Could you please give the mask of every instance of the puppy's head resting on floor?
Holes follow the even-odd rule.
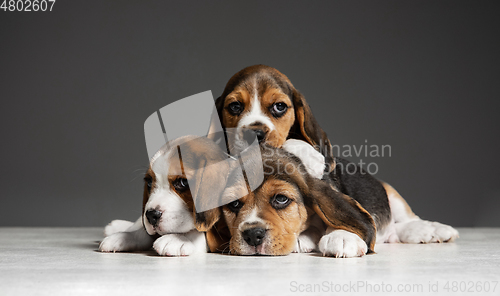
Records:
[[[242,172],[234,170],[230,172],[225,189],[222,194],[222,198],[228,200],[244,196],[219,208],[197,214],[208,225],[212,225],[220,219],[226,223],[231,234],[229,249],[232,254],[243,255],[286,255],[292,252],[297,242],[298,235],[308,227],[308,217],[315,213],[322,219],[326,226],[347,230],[358,235],[373,249],[373,233],[365,232],[364,224],[373,222],[370,216],[357,202],[334,189],[329,183],[311,176],[306,168],[298,157],[283,150],[262,144],[262,153],[264,172],[264,182],[256,189],[249,193],[247,183],[238,175]],[[205,227],[198,230],[206,230]]]
[[[301,93],[295,89],[288,77],[271,67],[263,65],[254,65],[246,68],[233,75],[228,82],[222,94],[216,101],[216,107],[224,129],[232,128],[236,131],[227,134],[228,142],[237,145],[244,137],[244,130],[249,129],[255,132],[260,141],[275,147],[281,147],[288,138],[303,140],[312,145],[324,155],[328,157],[331,153],[331,145],[325,133],[321,128],[312,114],[311,110]]]
[[[195,195],[202,196],[209,194],[213,195],[223,191],[226,183],[225,177],[229,169],[229,163],[223,161],[228,159],[221,149],[212,141],[204,137],[184,136],[166,143],[152,158],[149,167],[144,179],[143,206],[143,223],[149,235],[163,235],[169,233],[185,233],[195,229],[195,204],[193,200],[192,189],[196,190]],[[200,184],[200,168],[204,168],[202,172],[203,185]],[[193,184],[198,185],[194,188],[190,188]]]

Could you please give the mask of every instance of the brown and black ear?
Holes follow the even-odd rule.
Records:
[[[325,224],[335,229],[348,231],[356,234],[366,242],[369,252],[373,252],[376,239],[376,227],[372,217],[357,201],[352,198],[333,189],[329,183],[318,179],[312,179],[309,187],[310,191],[305,200],[306,204],[314,210],[319,217],[323,220]]]
[[[228,227],[223,218],[216,223],[215,223],[211,229],[206,232],[206,236],[207,244],[211,253],[222,253],[228,250],[229,242],[231,238],[231,235]]]
[[[233,163],[234,163],[216,143],[204,137],[200,137],[181,144],[178,149],[183,171],[188,178],[189,186],[193,204],[193,213],[196,228],[201,231],[207,231],[219,220],[220,214],[219,206],[222,205],[222,194],[226,186],[228,175]]]
[[[321,128],[312,113],[311,109],[300,92],[295,89],[296,88],[291,87],[292,97],[295,113],[295,122],[289,134],[289,138],[297,138],[307,142],[313,146],[321,153],[325,156],[327,162],[333,162],[333,157],[331,144],[325,132]]]
[[[208,231],[220,218],[221,213],[219,207],[222,203],[222,193],[226,187],[229,165],[227,161],[220,161],[216,163],[207,161],[204,168],[197,170],[196,174],[190,182],[190,184],[196,184],[196,188],[192,188],[191,192],[193,197],[194,205],[193,209],[195,218],[195,225],[198,231]],[[197,213],[197,209],[202,212]]]
[[[213,209],[198,213],[194,213],[195,217],[195,226],[198,231],[205,232],[210,231],[215,224],[219,221],[221,214],[221,210],[220,208],[217,208]]]

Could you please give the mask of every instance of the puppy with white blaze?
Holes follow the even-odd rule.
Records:
[[[119,220],[112,221],[105,229],[106,238],[100,243],[99,250],[105,252],[143,251],[152,248],[160,255],[169,256],[185,256],[201,252],[206,252],[206,242],[204,234],[196,230],[194,217],[195,211],[188,180],[193,178],[199,161],[220,162],[226,158],[217,146],[207,138],[191,136],[184,136],[169,142],[160,149],[151,160],[144,179],[143,208],[142,215],[135,223]],[[219,182],[222,186],[225,181],[218,178],[216,172],[211,172],[207,170],[204,176],[205,180],[214,179],[215,183]]]

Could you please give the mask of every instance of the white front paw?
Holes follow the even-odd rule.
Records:
[[[448,225],[443,224],[436,222],[432,222],[435,227],[435,233],[438,238],[439,238],[440,242],[451,242],[458,238],[459,238],[459,232],[454,228]]]
[[[365,242],[357,235],[353,233],[342,230],[335,230],[330,233],[322,237],[319,243],[319,249],[323,256],[332,256],[338,258],[360,257],[367,253],[367,246]]]
[[[121,220],[114,220],[108,224],[104,229],[104,233],[106,237],[114,234],[119,232],[123,232],[133,225],[134,223],[129,221]]]
[[[116,252],[133,251],[135,250],[134,246],[136,246],[136,241],[135,243],[134,238],[130,233],[120,232],[106,237],[99,245],[99,251],[104,252]]]
[[[316,248],[316,243],[313,237],[307,234],[300,234],[298,238],[297,237],[297,242],[294,248],[293,252],[296,253],[309,253],[315,250]]]
[[[398,236],[401,242],[406,243],[433,243],[450,242],[459,237],[458,231],[450,226],[436,222],[434,222],[423,220],[415,220],[408,222],[395,224]]]
[[[193,254],[195,250],[195,246],[185,235],[181,234],[165,234],[159,238],[154,242],[153,247],[159,255],[164,256],[187,256]]]
[[[308,143],[304,141],[295,139],[289,139],[282,145],[282,149],[286,150],[288,152],[293,154],[299,158],[302,162],[306,169],[309,174],[315,178],[321,179],[323,175],[325,166],[325,158],[320,152],[316,151],[314,147]]]

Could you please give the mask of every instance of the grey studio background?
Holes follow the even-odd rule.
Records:
[[[148,161],[143,132],[144,121],[151,113],[172,102],[209,89],[216,97],[221,94],[226,82],[234,73],[247,66],[262,63],[275,67],[285,74],[305,96],[320,124],[335,145],[391,145],[391,157],[349,157],[354,161],[376,162],[378,166],[377,176],[395,186],[420,217],[459,226],[500,226],[499,137],[499,63],[500,9],[497,1],[255,1],[248,2],[216,1],[58,1],[51,12],[0,12],[1,178],[0,226],[102,226],[116,218],[132,220],[139,216],[142,202],[142,177]]]

